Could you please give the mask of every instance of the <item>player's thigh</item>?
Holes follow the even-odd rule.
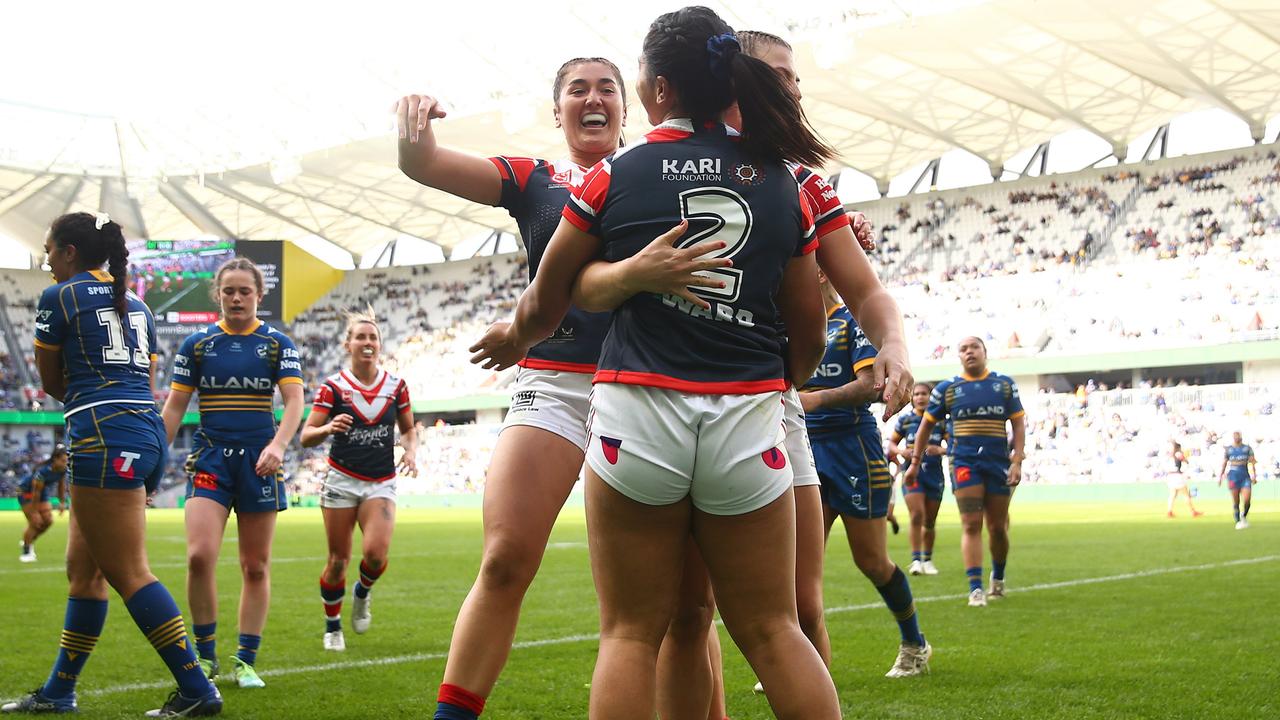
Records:
[[[35,527],[39,524],[41,517],[40,509],[35,501],[31,501],[20,506],[24,516],[29,526]]]
[[[72,511],[92,557],[108,581],[126,599],[150,579],[145,547],[145,510],[146,494],[140,483],[135,489],[92,488],[77,484],[72,487]]]
[[[796,617],[795,570],[795,506],[793,493],[789,490],[766,506],[742,515],[727,516],[695,511],[693,518],[694,535],[712,578],[719,609],[730,631],[741,644],[758,638],[746,637],[742,633],[764,632],[775,623]]]
[[[796,575],[797,591],[801,594],[821,593],[826,531],[823,505],[818,485],[807,485],[793,488],[796,522]]]
[[[590,468],[586,472],[586,497],[588,538],[592,570],[600,606],[602,633],[624,632],[655,643],[659,642],[672,616],[683,574],[682,565],[689,532],[691,506],[688,498],[666,506],[649,505],[631,499],[611,486]]]
[[[1252,492],[1251,485],[1246,485],[1240,489],[1239,494],[1241,501],[1246,503],[1251,502],[1251,498]]]
[[[494,450],[487,473],[483,504],[484,543],[487,548],[495,544],[515,543],[540,555],[557,517],[577,479],[582,465],[583,453],[578,446],[561,436],[544,429],[526,426],[512,426],[503,431]]]
[[[908,508],[910,514],[913,519],[918,518],[923,518],[925,514],[925,508],[926,500],[923,492],[909,492],[904,496],[904,501]]]
[[[384,554],[389,546],[395,527],[396,505],[393,500],[383,497],[372,497],[362,502],[357,511],[358,522],[362,533],[362,546],[366,551],[375,550]]]
[[[1012,498],[1012,494],[1002,494],[987,492],[984,501],[984,515],[988,528],[1003,529],[1007,527],[1009,518],[1009,511]]]
[[[851,551],[856,565],[865,573],[879,574],[892,562],[888,559],[887,544],[886,517],[872,518],[865,518],[842,514],[842,519]],[[874,577],[873,580],[882,583],[886,578]]]
[[[68,539],[66,551],[66,572],[69,582],[69,596],[75,597],[103,599],[107,598],[107,584],[90,550],[88,542],[81,531],[73,513],[69,515],[68,528]]]
[[[53,524],[53,512],[52,505],[47,501],[40,504],[38,510],[38,514],[40,525],[46,529]]]
[[[340,558],[345,561],[350,558],[353,539],[353,534],[357,521],[357,507],[322,507],[322,516],[325,529],[328,551],[330,558]]]
[[[264,512],[237,512],[238,551],[242,567],[253,569],[264,567],[269,563],[277,521],[277,512],[268,511]]]
[[[216,562],[225,531],[225,527],[229,516],[229,509],[217,501],[204,496],[195,496],[186,500],[184,508],[184,521],[188,553],[190,557],[200,556],[210,563]]]
[[[925,504],[925,510],[926,526],[930,527],[936,524],[936,520],[942,503],[941,498],[926,497],[924,502]]]
[[[966,528],[971,530],[976,523],[977,528],[981,528],[986,496],[985,486],[979,482],[953,487],[953,493],[962,523]]]

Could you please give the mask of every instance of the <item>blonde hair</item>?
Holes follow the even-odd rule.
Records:
[[[373,325],[378,334],[379,340],[381,340],[381,330],[374,310],[371,305],[366,304],[364,310],[348,310],[343,313],[346,320],[346,327],[345,329],[346,341],[350,341],[353,330],[358,324],[367,323]]]

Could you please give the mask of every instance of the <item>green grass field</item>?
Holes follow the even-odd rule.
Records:
[[[874,590],[853,568],[841,530],[835,530],[827,561],[827,600],[836,682],[847,718],[1268,718],[1280,716],[1280,624],[1275,602],[1280,588],[1280,513],[1257,507],[1250,530],[1235,531],[1225,506],[1211,505],[1205,518],[1165,520],[1161,500],[1141,505],[1015,503],[1009,597],[984,609],[967,608],[954,511],[946,507],[939,526],[938,577],[911,578],[923,627],[935,649],[931,676],[908,680],[883,679],[897,649],[897,629]],[[402,510],[388,571],[374,591],[374,624],[368,635],[356,636],[349,628],[349,601],[345,604],[348,648],[344,655],[322,652],[323,619],[317,585],[325,544],[318,510],[291,510],[282,516],[275,547],[273,607],[257,665],[269,686],[251,692],[223,686],[227,716],[239,718],[429,718],[453,621],[478,565],[481,531],[476,510]],[[540,575],[526,600],[517,647],[484,715],[491,718],[550,719],[585,717],[597,626],[581,509],[571,509],[560,519]],[[0,697],[8,700],[44,682],[61,627],[66,587],[60,566],[66,523],[60,522],[38,545],[39,563],[20,566],[15,546],[0,562],[0,598],[6,619],[0,645]],[[160,703],[171,688],[168,674],[114,597],[106,630],[82,677],[80,703],[85,718],[134,717]],[[184,535],[179,511],[151,512],[149,551],[155,572],[184,602]],[[725,679],[730,713],[735,720],[772,717],[765,700],[749,692],[755,678],[726,635]],[[225,668],[234,649],[238,573],[233,539],[226,544],[220,575],[220,653]],[[0,514],[0,537],[18,538],[22,517],[13,511]],[[909,551],[905,534],[890,538],[894,557],[905,566]]]

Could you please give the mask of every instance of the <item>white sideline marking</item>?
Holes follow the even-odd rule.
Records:
[[[1280,555],[1269,555],[1258,557],[1195,565],[1162,568],[1090,578],[1085,578],[1011,588],[1010,592],[1014,594],[1057,589],[1186,572],[1191,572],[1262,563],[1280,560]],[[264,677],[279,677],[300,674],[392,665],[422,661],[446,659],[447,652],[430,652],[409,654],[268,670],[260,673]],[[80,696],[99,696],[139,690],[173,688],[173,680],[126,684],[82,691]],[[514,643],[513,649],[524,649],[599,640],[597,633],[575,635]],[[826,614],[834,614],[864,610],[884,609],[883,602],[827,608]],[[915,598],[916,603],[962,600],[968,597],[968,592]]]

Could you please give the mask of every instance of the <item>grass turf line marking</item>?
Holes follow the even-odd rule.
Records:
[[[1011,592],[1017,594],[1120,581],[1187,572],[1194,572],[1270,562],[1280,559],[1280,555],[1269,555],[1258,557],[1195,565],[1162,568],[1090,578],[1083,578],[1011,588]],[[290,675],[401,664],[411,662],[446,659],[447,652],[436,651],[349,661],[342,661],[308,666],[292,667],[264,671],[260,674],[265,677],[281,677]],[[163,681],[127,684],[79,692],[80,696],[101,696],[139,690],[172,688],[173,681],[169,679]],[[513,643],[513,650],[595,641],[599,639],[599,633],[593,633]],[[861,605],[839,606],[826,609],[827,615],[864,610],[884,609],[883,603],[870,603]],[[916,603],[960,600],[968,597],[968,592],[915,598]]]

